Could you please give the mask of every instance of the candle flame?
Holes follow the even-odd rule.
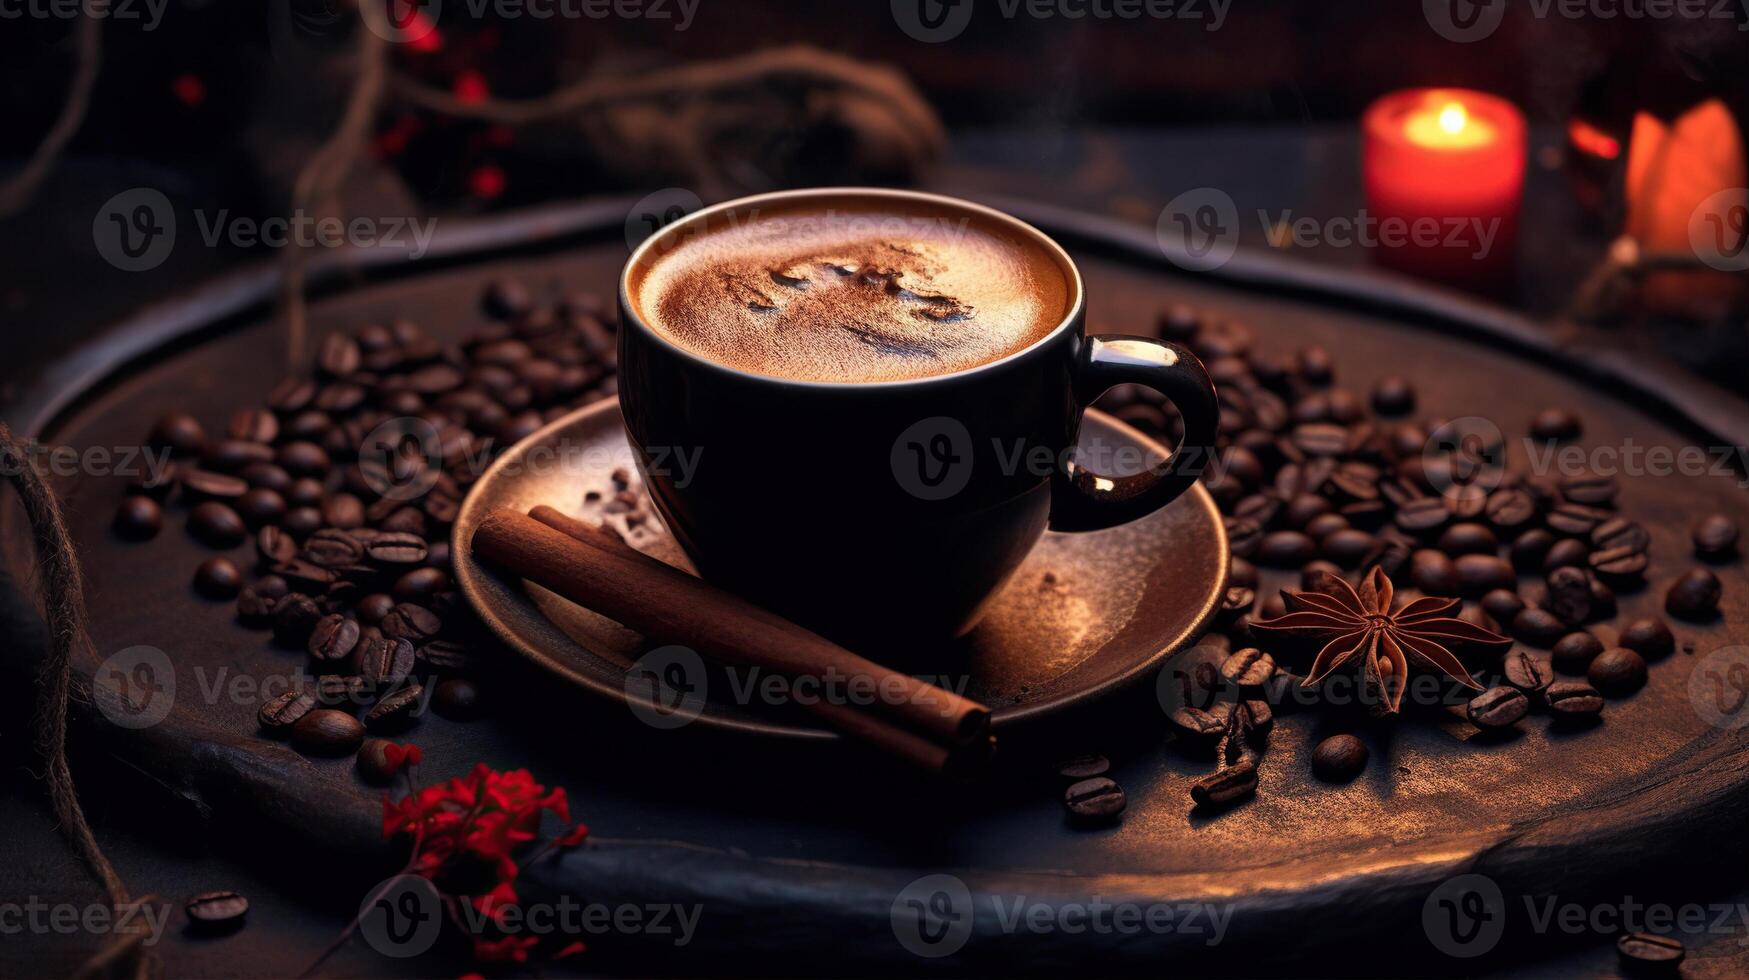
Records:
[[[1438,118],[1439,127],[1447,133],[1455,135],[1462,132],[1466,125],[1468,120],[1466,111],[1460,103],[1453,101],[1447,103],[1442,109]]]

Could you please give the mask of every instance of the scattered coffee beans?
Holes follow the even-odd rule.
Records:
[[[291,726],[293,743],[308,753],[320,755],[343,755],[355,751],[361,743],[364,735],[364,726],[350,714],[340,710],[329,708],[317,708],[307,712]]]
[[[1612,648],[1601,653],[1592,661],[1587,672],[1587,678],[1593,687],[1603,694],[1612,697],[1621,697],[1639,690],[1647,682],[1648,672],[1645,660],[1635,651],[1625,648]]]
[[[1595,719],[1603,710],[1604,700],[1599,692],[1584,682],[1576,681],[1556,681],[1545,691],[1545,699],[1551,711],[1558,717],[1578,720]]]
[[[145,540],[153,537],[161,530],[163,521],[162,509],[157,501],[146,495],[135,494],[123,498],[119,506],[112,526],[118,535],[135,540]]]
[[[234,891],[223,890],[202,893],[191,897],[185,902],[185,912],[192,926],[206,930],[232,929],[238,927],[248,912],[249,903],[246,897]]]
[[[1646,660],[1656,660],[1670,655],[1675,650],[1675,639],[1669,627],[1661,618],[1643,618],[1632,622],[1622,629],[1618,641],[1621,646],[1637,652]]]
[[[1717,616],[1722,593],[1722,584],[1714,573],[1705,569],[1694,569],[1681,577],[1671,586],[1666,596],[1666,610],[1672,615],[1685,620],[1696,622],[1709,621]]]
[[[1499,686],[1487,690],[1470,701],[1467,707],[1467,714],[1471,722],[1482,728],[1497,729],[1512,727],[1528,713],[1530,702],[1523,690],[1513,686]]]
[[[1731,519],[1721,514],[1713,514],[1704,518],[1695,525],[1691,536],[1697,556],[1710,560],[1722,560],[1736,553],[1739,539],[1739,529]]]
[[[1582,676],[1596,657],[1604,651],[1603,643],[1593,634],[1587,631],[1581,630],[1566,634],[1554,644],[1551,650],[1551,663],[1560,672]]]
[[[1369,751],[1364,743],[1357,737],[1346,733],[1325,738],[1315,747],[1312,754],[1312,768],[1317,777],[1328,782],[1347,782],[1357,777],[1364,769],[1369,757]]]
[[[1103,824],[1115,821],[1127,807],[1127,798],[1121,786],[1108,777],[1098,776],[1076,782],[1067,788],[1064,797],[1064,804],[1072,820],[1086,824]]]
[[[237,596],[242,587],[243,577],[242,573],[235,563],[223,557],[214,557],[206,560],[197,568],[194,579],[194,586],[199,593],[210,598],[227,599]]]

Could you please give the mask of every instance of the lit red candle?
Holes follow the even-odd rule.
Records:
[[[1524,118],[1508,101],[1485,93],[1462,89],[1414,89],[1389,94],[1370,105],[1363,119],[1365,181],[1369,210],[1375,223],[1375,253],[1382,264],[1408,273],[1472,289],[1496,292],[1511,284],[1526,157]]]

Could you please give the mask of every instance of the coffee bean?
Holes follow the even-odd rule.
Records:
[[[1256,552],[1256,561],[1262,566],[1276,568],[1293,568],[1315,559],[1318,553],[1318,546],[1308,535],[1298,531],[1276,531],[1265,536]]]
[[[185,904],[185,913],[193,926],[208,932],[233,929],[240,926],[249,909],[249,902],[242,894],[232,891],[221,890],[201,893],[188,898]]]
[[[385,635],[408,639],[415,642],[421,642],[435,636],[441,629],[441,620],[428,609],[411,603],[403,602],[398,604],[382,619],[381,628]]]
[[[365,722],[373,729],[393,729],[401,727],[411,722],[419,708],[419,702],[423,694],[423,687],[417,683],[409,683],[387,695],[366,714]]]
[[[1243,801],[1255,794],[1258,784],[1255,762],[1246,758],[1200,778],[1191,785],[1191,796],[1196,805],[1207,810],[1217,810],[1226,808]]]
[[[1466,710],[1469,720],[1481,728],[1496,729],[1512,727],[1527,714],[1530,706],[1529,700],[1523,691],[1513,686],[1497,686],[1487,690],[1470,701]]]
[[[1616,517],[1600,525],[1592,532],[1591,542],[1594,547],[1600,550],[1618,549],[1642,552],[1647,550],[1651,541],[1650,535],[1643,525],[1625,518]]]
[[[278,450],[276,462],[294,476],[318,478],[326,474],[330,468],[331,463],[329,455],[321,446],[309,441],[300,440],[287,443]]]
[[[1576,627],[1590,620],[1592,613],[1592,593],[1590,580],[1583,570],[1572,567],[1562,567],[1551,572],[1547,578],[1547,595],[1542,604],[1545,609],[1552,613],[1570,627]]]
[[[1573,503],[1593,507],[1603,507],[1611,505],[1618,491],[1617,481],[1611,476],[1595,474],[1584,474],[1566,477],[1559,481],[1558,488],[1563,498]]]
[[[1536,528],[1524,532],[1515,539],[1511,548],[1511,560],[1515,567],[1521,571],[1544,570],[1544,561],[1558,541],[1552,533],[1544,529]]]
[[[1507,683],[1528,694],[1536,695],[1541,693],[1553,682],[1553,674],[1549,665],[1534,655],[1525,650],[1514,650],[1503,659],[1503,676]]]
[[[228,475],[237,474],[253,465],[272,462],[275,458],[275,452],[272,447],[258,442],[236,439],[226,439],[209,448],[202,458],[202,465],[205,471],[218,475]]]
[[[134,540],[144,540],[154,537],[162,528],[162,509],[157,501],[146,495],[135,494],[122,498],[113,522],[113,528],[119,536]]]
[[[1699,521],[1693,528],[1692,537],[1695,551],[1698,556],[1711,560],[1725,559],[1736,553],[1739,540],[1739,529],[1731,519],[1722,514],[1712,514]]]
[[[1200,739],[1211,741],[1225,734],[1229,726],[1233,705],[1232,701],[1216,700],[1205,709],[1190,705],[1178,709],[1169,717],[1170,721],[1185,733]]]
[[[198,420],[187,414],[175,413],[161,417],[147,435],[147,444],[153,448],[170,450],[175,456],[193,456],[203,452],[207,436]]]
[[[1398,508],[1395,518],[1397,525],[1405,531],[1426,537],[1444,526],[1452,516],[1443,499],[1436,497],[1425,497],[1413,500]]]
[[[1555,542],[1548,550],[1543,562],[1543,571],[1551,572],[1564,567],[1583,567],[1589,564],[1590,550],[1584,542],[1575,538],[1566,538]]]
[[[330,569],[342,568],[360,563],[364,559],[366,550],[364,544],[355,536],[338,528],[329,527],[317,531],[308,538],[301,553],[305,560],[320,567]]]
[[[1621,697],[1636,691],[1646,683],[1648,675],[1647,663],[1638,653],[1630,649],[1618,647],[1603,651],[1591,662],[1586,677],[1594,688],[1609,697]]]
[[[514,279],[500,278],[490,283],[482,296],[482,310],[486,316],[496,320],[509,320],[521,318],[533,308],[532,298],[524,286]]]
[[[1064,795],[1064,804],[1072,820],[1084,824],[1100,824],[1112,822],[1123,812],[1127,804],[1126,796],[1120,785],[1108,777],[1097,776],[1076,782],[1067,788]]]
[[[360,628],[357,622],[340,613],[332,613],[321,618],[313,627],[305,647],[312,658],[322,661],[337,661],[350,656],[360,640]]]
[[[392,610],[396,600],[384,593],[375,593],[363,596],[356,605],[355,614],[362,624],[372,626],[378,625],[384,617]]]
[[[206,560],[197,568],[193,582],[195,589],[201,594],[210,598],[227,599],[237,596],[242,586],[243,574],[232,561],[222,557],[214,557]]]
[[[284,578],[299,590],[311,595],[322,595],[333,585],[337,578],[335,571],[301,559],[295,559],[272,565],[272,571]]]
[[[1235,651],[1224,660],[1220,668],[1221,676],[1231,683],[1242,688],[1260,688],[1275,674],[1276,665],[1271,655],[1255,648],[1246,648]]]
[[[1416,588],[1431,596],[1457,596],[1461,590],[1456,565],[1444,552],[1431,549],[1421,549],[1414,552],[1411,558],[1411,580]]]
[[[1716,618],[1722,594],[1722,584],[1715,574],[1705,569],[1694,569],[1680,577],[1669,589],[1666,596],[1666,611],[1675,617],[1694,622],[1705,622]]]
[[[1455,571],[1461,594],[1474,598],[1496,590],[1508,590],[1516,586],[1516,574],[1509,563],[1493,554],[1466,554],[1457,558],[1454,564]]]
[[[472,665],[472,658],[463,645],[452,641],[437,640],[426,644],[417,650],[417,661],[430,669],[454,672],[466,670]]]
[[[1331,535],[1351,529],[1351,524],[1348,518],[1338,513],[1325,513],[1314,517],[1305,523],[1303,529],[1307,534],[1321,542]]]
[[[1556,669],[1568,674],[1583,675],[1594,659],[1605,650],[1602,642],[1589,631],[1578,630],[1567,634],[1555,643],[1551,650],[1551,663]]]
[[[1604,699],[1598,691],[1582,681],[1556,681],[1545,691],[1545,699],[1550,709],[1556,716],[1571,719],[1585,719],[1594,718],[1601,713],[1604,707]]]
[[[322,482],[311,478],[298,478],[293,480],[290,486],[283,492],[289,506],[296,508],[312,508],[320,504],[326,494],[326,488]]]
[[[1588,538],[1600,526],[1612,519],[1613,515],[1608,511],[1573,503],[1565,503],[1557,506],[1547,515],[1546,522],[1549,528],[1559,534],[1577,538]]]
[[[321,513],[313,507],[294,507],[287,512],[279,524],[287,533],[298,536],[308,536],[323,526],[323,519]]]
[[[1495,555],[1498,549],[1498,542],[1492,530],[1485,525],[1469,522],[1451,525],[1438,539],[1438,548],[1454,558],[1461,555],[1476,554]]]
[[[1490,591],[1481,598],[1481,606],[1497,624],[1510,624],[1513,620],[1525,607],[1525,603],[1521,596],[1508,586]]]
[[[314,383],[303,378],[291,377],[285,379],[270,391],[267,400],[269,408],[281,414],[288,415],[304,410],[314,398],[316,387]]]
[[[378,633],[367,638],[359,648],[358,667],[360,674],[367,680],[383,688],[393,687],[410,675],[415,667],[415,649],[407,640],[385,636]]]
[[[1365,743],[1354,735],[1340,734],[1325,738],[1313,749],[1311,760],[1313,772],[1318,778],[1327,782],[1339,783],[1351,781],[1363,771],[1369,758],[1369,751]]]
[[[254,588],[243,588],[237,598],[237,618],[243,625],[251,627],[270,626],[276,600],[263,595]]]
[[[462,678],[449,678],[438,683],[432,695],[432,707],[442,716],[453,720],[464,721],[478,717],[480,710],[480,691],[472,681]]]
[[[1416,400],[1415,390],[1407,380],[1399,376],[1390,376],[1380,380],[1373,389],[1371,400],[1374,411],[1383,416],[1399,416],[1406,415],[1414,411]]]
[[[322,518],[325,524],[336,529],[347,530],[363,527],[366,520],[365,508],[361,500],[353,494],[342,492],[329,496],[323,503],[321,509]]]
[[[1348,451],[1351,435],[1347,428],[1333,423],[1310,423],[1297,426],[1292,434],[1292,445],[1300,451],[1311,457],[1334,457],[1342,455]]]
[[[1331,513],[1332,505],[1328,499],[1320,495],[1312,493],[1298,493],[1288,500],[1283,514],[1285,522],[1291,526],[1307,529],[1316,520]]]
[[[274,609],[274,631],[276,639],[283,644],[302,646],[309,638],[317,623],[323,615],[313,599],[301,593],[291,593],[276,602]]]
[[[189,469],[179,474],[183,490],[190,500],[210,500],[231,501],[241,497],[249,488],[248,482],[239,477],[198,469]]]
[[[1682,941],[1676,937],[1662,936],[1644,932],[1636,932],[1623,935],[1617,941],[1618,953],[1626,966],[1657,970],[1673,974],[1676,967],[1685,957],[1685,947]]]
[[[1343,568],[1357,568],[1378,545],[1378,539],[1368,532],[1351,528],[1343,528],[1323,537],[1320,542],[1320,548],[1325,557]]]
[[[1643,618],[1632,622],[1622,629],[1618,641],[1621,646],[1636,651],[1648,660],[1657,660],[1668,656],[1675,650],[1675,639],[1669,627],[1661,618]]]
[[[1503,532],[1514,533],[1530,524],[1536,517],[1538,509],[1536,499],[1530,491],[1521,487],[1506,487],[1495,490],[1488,498],[1483,511],[1493,527]]]
[[[318,370],[331,377],[345,377],[360,370],[362,360],[360,347],[353,338],[341,333],[332,333],[325,337],[318,351],[317,362]]]
[[[427,555],[427,545],[421,537],[407,533],[385,532],[368,543],[365,550],[370,560],[381,564],[394,565],[416,565],[424,561]]]
[[[1465,485],[1448,488],[1443,495],[1444,502],[1454,518],[1467,521],[1481,517],[1484,512],[1488,496],[1487,492],[1480,485]]]
[[[390,740],[378,737],[370,737],[363,740],[356,761],[356,765],[360,773],[367,781],[380,785],[390,782],[396,773],[389,760],[386,750],[395,744]]]
[[[258,721],[261,727],[268,729],[284,728],[295,723],[315,707],[315,698],[307,692],[289,691],[265,701],[258,711]]]
[[[1536,415],[1531,426],[1532,435],[1540,441],[1567,441],[1578,438],[1582,430],[1582,425],[1578,417],[1569,410],[1558,408],[1548,408]]]
[[[1631,584],[1641,579],[1649,564],[1648,556],[1642,551],[1637,551],[1630,548],[1616,548],[1592,553],[1588,559],[1591,569],[1603,578],[1618,584]]]
[[[190,534],[202,543],[215,548],[231,548],[245,539],[247,529],[242,519],[231,507],[216,501],[207,501],[197,505],[190,513],[187,526]]]
[[[1230,560],[1230,569],[1228,581],[1229,587],[1237,587],[1255,590],[1259,583],[1259,576],[1256,567],[1247,560],[1233,556]]]
[[[227,432],[228,437],[235,440],[269,444],[274,442],[279,432],[279,420],[273,412],[263,409],[244,409],[237,412],[232,416]]]
[[[1244,518],[1227,518],[1224,523],[1231,553],[1242,558],[1250,558],[1256,554],[1263,540],[1263,528],[1255,522]]]
[[[1110,762],[1105,756],[1097,754],[1084,754],[1063,759],[1056,764],[1055,771],[1059,777],[1075,782],[1103,775],[1110,769]]]
[[[1256,593],[1249,588],[1231,587],[1225,590],[1218,614],[1223,621],[1230,622],[1251,610],[1256,600]],[[420,598],[417,596],[409,596],[406,598]],[[423,569],[417,571],[435,571]]]
[[[1552,613],[1542,609],[1531,607],[1525,609],[1515,617],[1510,625],[1513,635],[1522,641],[1531,645],[1547,648],[1568,632],[1568,626]]]
[[[1329,591],[1329,583],[1324,580],[1326,576],[1341,578],[1342,569],[1333,563],[1322,560],[1316,560],[1306,564],[1301,572],[1300,580],[1302,591]]]
[[[342,755],[355,751],[363,740],[364,726],[353,716],[343,711],[330,708],[318,708],[308,712],[292,725],[292,740],[299,748],[311,754],[324,755]]]

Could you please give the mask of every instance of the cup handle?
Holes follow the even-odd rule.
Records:
[[[1179,497],[1194,484],[1213,457],[1220,413],[1214,386],[1199,358],[1181,345],[1150,338],[1108,335],[1087,338],[1078,360],[1073,388],[1080,412],[1113,387],[1130,382],[1161,392],[1176,406],[1183,420],[1184,437],[1167,459],[1147,472],[1118,477],[1102,476],[1068,459],[1059,467],[1053,480],[1050,528],[1055,531],[1078,532],[1108,528],[1146,516]]]

